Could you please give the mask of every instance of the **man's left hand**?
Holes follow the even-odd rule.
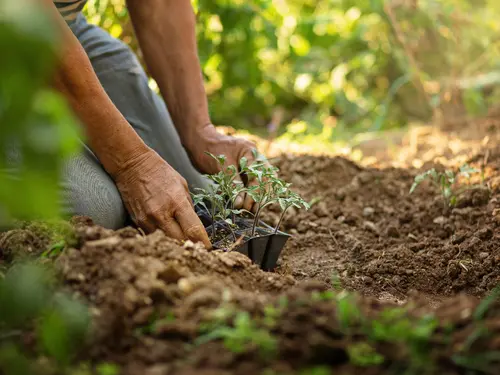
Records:
[[[208,152],[214,155],[226,155],[226,160],[225,167],[232,165],[236,166],[237,170],[241,172],[239,164],[240,159],[244,157],[248,160],[248,164],[252,164],[255,160],[253,152],[256,146],[253,142],[240,138],[225,135],[218,132],[214,126],[210,124],[204,127],[197,132],[196,142],[188,146],[187,150],[194,165],[200,172],[207,174],[213,174],[218,173],[221,169],[220,165],[211,157],[205,153]],[[255,203],[249,195],[243,194],[235,200],[235,208],[243,208],[249,211],[255,211]],[[242,181],[248,185],[252,185],[254,181]],[[237,180],[241,180],[241,176],[237,176]]]

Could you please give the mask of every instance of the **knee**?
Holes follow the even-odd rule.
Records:
[[[112,185],[106,184],[102,186],[101,194],[92,203],[92,208],[88,211],[91,211],[89,216],[93,219],[94,223],[109,229],[115,229],[123,228],[125,225],[127,217],[127,212],[125,208],[119,192],[114,184]]]
[[[73,215],[86,216],[91,218],[95,224],[111,229],[117,229],[121,228],[125,225],[127,217],[127,213],[118,190],[112,179],[105,173],[101,166],[89,157],[76,157],[68,163],[63,188],[65,213],[71,216]]]

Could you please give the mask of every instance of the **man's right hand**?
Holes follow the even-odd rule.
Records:
[[[209,249],[211,244],[203,225],[194,211],[187,184],[184,178],[169,165],[152,149],[148,150],[127,163],[115,176],[115,181],[120,192],[125,205],[135,223],[148,232],[152,232],[157,229],[161,229],[170,237],[181,240],[189,239],[195,242],[201,242]]]

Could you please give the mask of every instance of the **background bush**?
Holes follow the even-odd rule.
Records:
[[[411,120],[430,121],[434,115],[443,115],[450,120],[483,114],[498,100],[500,23],[496,19],[500,6],[497,0],[392,0],[192,0],[197,12],[199,50],[209,96],[212,118],[215,123],[263,130],[277,108],[285,109],[285,122],[304,120],[289,129],[300,137],[303,132],[321,133],[332,139],[347,136],[352,132],[371,131],[404,126]],[[123,0],[90,0],[86,12],[90,19],[137,49]]]

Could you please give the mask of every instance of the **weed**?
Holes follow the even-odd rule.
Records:
[[[314,366],[316,367],[312,367],[301,370],[299,374],[302,375],[329,375],[333,372],[332,371],[329,367],[325,366]]]
[[[278,301],[278,305],[276,306],[272,305],[268,305],[264,307],[264,316],[262,322],[265,327],[271,328],[275,327],[278,319],[281,315],[288,305],[288,301],[286,296],[281,296]]]
[[[349,357],[351,363],[358,366],[365,367],[380,365],[384,362],[384,358],[381,354],[377,353],[375,349],[369,344],[365,342],[361,342],[350,345],[347,349]]]
[[[331,301],[335,300],[337,295],[335,291],[329,290],[325,290],[327,291],[320,291],[322,292],[316,291],[312,292],[311,298],[312,296],[313,301]]]
[[[364,320],[361,311],[357,305],[353,295],[346,292],[344,292],[337,295],[337,318],[341,326],[344,330],[348,330],[352,327],[357,325]]]
[[[458,195],[465,191],[465,190],[473,188],[475,186],[456,186],[458,182],[458,178],[462,176],[469,180],[472,173],[479,173],[479,170],[472,168],[467,165],[463,165],[457,173],[450,170],[447,170],[443,172],[439,172],[433,168],[415,177],[414,182],[410,190],[411,195],[421,183],[426,180],[430,180],[435,187],[439,188],[445,208],[446,209],[455,205]]]
[[[335,270],[332,274],[331,279],[331,286],[333,290],[338,291],[343,291],[342,284],[340,277],[336,271]]]
[[[59,242],[52,244],[50,248],[45,251],[41,254],[41,258],[55,258],[59,256],[63,251],[65,249],[66,245],[65,241],[59,241]]]
[[[473,314],[473,316],[474,320],[479,321],[485,318],[486,315],[492,305],[499,300],[500,294],[500,286],[497,286],[487,297],[483,299],[477,307]]]
[[[426,315],[416,321],[409,318],[405,308],[390,308],[385,310],[379,315],[378,319],[373,320],[367,328],[369,338],[376,341],[392,342],[401,343],[407,346],[410,352],[412,362],[410,367],[418,372],[429,367],[428,354],[429,356],[428,346],[430,338],[439,324],[433,315]]]
[[[276,340],[267,330],[257,327],[255,323],[247,312],[237,312],[234,318],[233,326],[224,325],[219,323],[214,325],[203,335],[196,340],[195,344],[199,345],[213,340],[222,339],[224,344],[227,349],[235,353],[240,353],[244,352],[252,347],[256,347],[259,351],[262,357],[268,359],[274,356],[277,350],[277,344]]]
[[[118,375],[120,371],[120,369],[117,365],[110,363],[101,363],[96,366],[96,371],[98,375]]]

